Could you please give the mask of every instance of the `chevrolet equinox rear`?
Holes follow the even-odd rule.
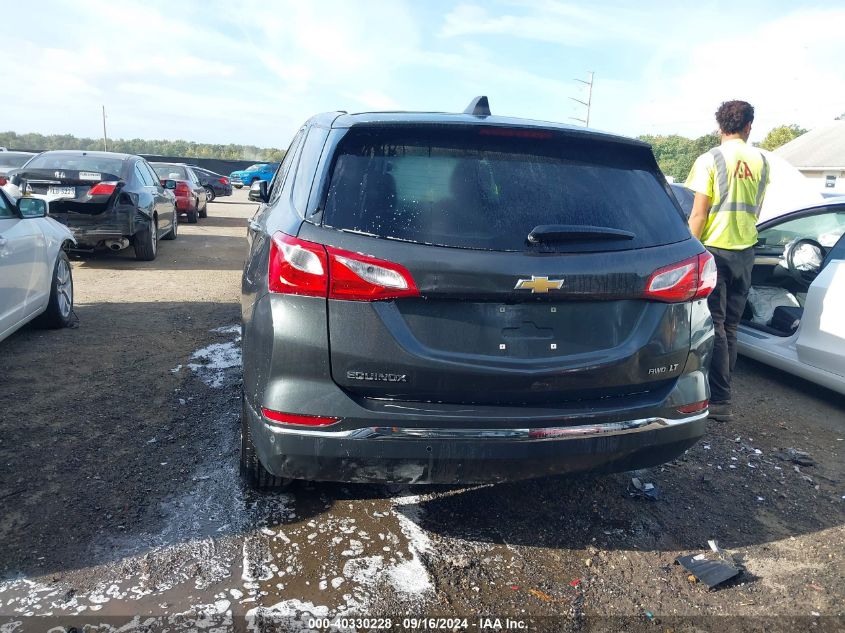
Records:
[[[243,405],[241,471],[252,485],[265,488],[292,479],[358,482],[445,483],[496,482],[564,473],[620,471],[655,465],[676,457],[703,436],[708,403],[707,370],[714,336],[706,300],[717,275],[711,255],[691,235],[648,146],[638,141],[558,124],[491,116],[482,97],[463,114],[400,113],[326,114],[313,117],[298,132],[272,182],[255,184],[249,197],[262,203],[248,225],[249,249],[242,285]]]

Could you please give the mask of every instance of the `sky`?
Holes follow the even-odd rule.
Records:
[[[845,112],[845,4],[841,0],[814,3],[773,0],[603,2],[492,0],[230,0],[226,2],[183,0],[52,0],[37,2],[4,0],[0,53],[6,89],[0,103],[0,130],[98,137],[102,134],[101,106],[105,105],[109,138],[177,139],[285,148],[302,122],[317,112],[391,110],[462,111],[475,95],[488,95],[493,113],[575,124],[585,117],[586,85],[578,82],[594,74],[590,127],[627,135],[676,133],[695,138],[716,129],[713,112],[724,99],[745,99],[757,109],[751,140],[759,140],[775,125],[795,123],[812,130]]]

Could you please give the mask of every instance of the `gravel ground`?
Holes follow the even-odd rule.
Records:
[[[74,258],[78,327],[60,332],[25,328],[0,344],[0,631],[83,630],[313,630],[323,617],[337,630],[376,630],[390,616],[392,629],[511,630],[845,630],[845,408],[837,395],[750,361],[741,360],[736,377],[739,416],[732,424],[711,424],[706,438],[681,458],[662,467],[612,476],[544,479],[503,485],[456,488],[299,484],[276,494],[255,494],[244,489],[237,476],[240,372],[238,284],[245,251],[245,222],[254,210],[243,190],[210,205],[208,219],[181,227],[178,241],[161,243],[156,262],[135,262],[130,252]],[[680,555],[706,553],[712,538],[745,569],[739,578],[710,591],[673,561]],[[627,494],[632,476],[657,486],[657,501]],[[402,621],[426,617],[445,618],[441,621]]]

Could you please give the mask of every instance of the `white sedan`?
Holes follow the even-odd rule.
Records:
[[[755,262],[747,307],[738,331],[738,351],[745,355],[836,391],[845,395],[845,268],[845,198],[837,198],[798,210],[758,224],[759,241],[755,249]]]
[[[73,309],[73,284],[71,266],[64,248],[75,243],[73,236],[67,228],[46,215],[47,207],[43,200],[26,197],[15,199],[10,191],[0,188],[0,342],[29,321],[37,319],[42,326],[56,328],[70,326]]]

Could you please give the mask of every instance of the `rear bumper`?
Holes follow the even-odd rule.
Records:
[[[248,404],[245,410],[259,457],[266,468],[277,476],[316,481],[379,482],[426,484],[461,484],[499,482],[570,473],[615,472],[653,466],[671,460],[696,443],[705,431],[706,411],[678,419],[654,417],[610,422],[591,421],[587,424],[552,428],[472,429],[389,427],[366,427],[336,431],[293,428],[268,423]]]
[[[181,213],[186,213],[194,208],[194,202],[192,198],[184,197],[176,197],[176,210]]]

